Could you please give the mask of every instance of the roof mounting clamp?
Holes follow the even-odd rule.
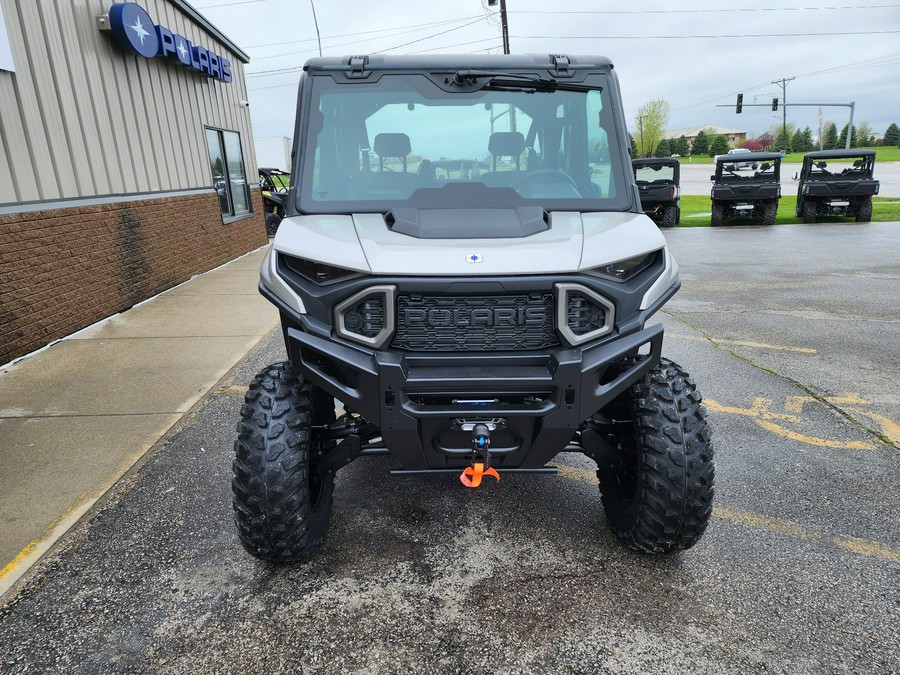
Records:
[[[574,74],[569,70],[569,58],[565,55],[557,55],[551,54],[549,57],[554,66],[554,75],[558,77],[570,77]]]
[[[367,78],[370,73],[365,71],[365,67],[369,61],[369,56],[352,56],[349,60],[350,71],[347,75],[348,78]]]

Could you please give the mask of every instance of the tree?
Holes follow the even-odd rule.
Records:
[[[763,151],[765,148],[762,143],[757,140],[748,140],[743,143],[741,147],[750,151],[753,152]]]
[[[631,153],[632,157],[638,157],[638,153],[636,143],[633,135],[629,133],[629,136],[631,148]]]
[[[845,148],[846,146],[848,130],[848,124],[845,124],[841,131],[838,141],[837,148]],[[855,125],[850,132],[850,141],[849,148],[857,147],[856,142],[858,138]]]
[[[823,149],[833,149],[844,146],[838,146],[838,134],[836,126],[834,122],[827,122],[823,134],[824,138],[823,145]]]
[[[691,155],[704,155],[708,153],[709,149],[709,139],[704,130],[699,130],[691,145]]]
[[[690,155],[690,145],[684,135],[683,135],[669,144],[673,152],[672,154],[676,154],[680,156],[686,156]]]
[[[727,141],[723,135],[714,135],[711,140],[710,147],[708,153],[712,157],[719,155],[728,154],[729,146]]]
[[[814,148],[811,129],[807,126],[803,130],[797,129],[791,137],[790,143],[793,152],[807,152],[813,150]]]
[[[874,145],[874,138],[871,125],[865,121],[861,121],[856,127],[856,139],[859,147],[869,147]]]
[[[776,138],[774,149],[788,153],[792,151],[791,144],[790,131],[780,130]]]
[[[884,134],[883,141],[883,146],[900,146],[900,127],[895,123],[891,123],[887,128]]]
[[[774,135],[767,131],[757,137],[755,141],[759,142],[764,150],[769,150],[773,145],[775,140]]]
[[[668,102],[663,99],[652,99],[639,108],[634,128],[639,130],[638,141],[640,145],[641,156],[648,156],[652,155],[657,145],[662,139],[670,118],[670,108]]]
[[[669,140],[665,139],[662,139],[657,146],[656,150],[654,154],[655,157],[668,157],[672,154]]]

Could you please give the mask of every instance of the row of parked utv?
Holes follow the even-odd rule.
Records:
[[[872,196],[878,194],[879,182],[873,179],[875,150],[828,150],[806,153],[801,170],[792,176],[799,181],[796,214],[805,223],[815,223],[818,218],[826,216],[855,217],[857,222],[870,222],[872,213]],[[730,220],[748,219],[761,220],[763,225],[774,225],[781,192],[781,154],[770,152],[741,153],[739,163],[734,155],[720,155],[715,158],[715,171],[711,176],[711,225],[717,227]],[[680,162],[674,158],[633,159],[632,165],[644,212],[662,227],[672,227],[680,222]]]

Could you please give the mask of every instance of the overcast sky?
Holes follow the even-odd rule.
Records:
[[[511,52],[517,53],[601,54],[613,60],[623,93],[626,116],[632,128],[638,107],[650,99],[663,98],[671,105],[670,129],[711,124],[760,134],[782,118],[770,109],[771,99],[783,95],[773,80],[795,77],[787,86],[787,103],[856,103],[855,122],[867,121],[875,133],[882,133],[891,122],[900,123],[900,3],[887,0],[796,0],[787,3],[770,0],[702,0],[624,2],[507,0]],[[502,53],[502,42],[498,11],[487,8],[487,0],[458,0],[452,3],[402,0],[314,0],[324,55],[440,53]],[[306,60],[317,55],[316,34],[310,0],[191,0],[192,4],[252,58],[246,69],[254,136],[292,136],[298,71]],[[788,107],[788,121],[817,130],[817,107]],[[848,121],[848,107],[825,107],[823,116],[841,126]],[[733,113],[736,93],[744,92],[744,113]],[[766,107],[746,107],[755,102]]]

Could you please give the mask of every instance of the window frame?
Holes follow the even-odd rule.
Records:
[[[215,132],[223,165],[226,195],[230,210],[227,214],[220,206],[220,212],[224,225],[237,221],[249,218],[254,216],[252,192],[247,177],[247,168],[244,158],[243,145],[240,132],[233,129],[204,125],[204,137],[206,149],[207,161],[209,161],[209,132]],[[247,204],[247,210],[235,211],[233,190],[228,170],[229,156],[226,150],[224,133],[231,133],[236,134],[240,151],[240,165],[245,187]],[[210,161],[210,175],[213,181],[213,189],[216,190],[215,183],[215,174]]]

